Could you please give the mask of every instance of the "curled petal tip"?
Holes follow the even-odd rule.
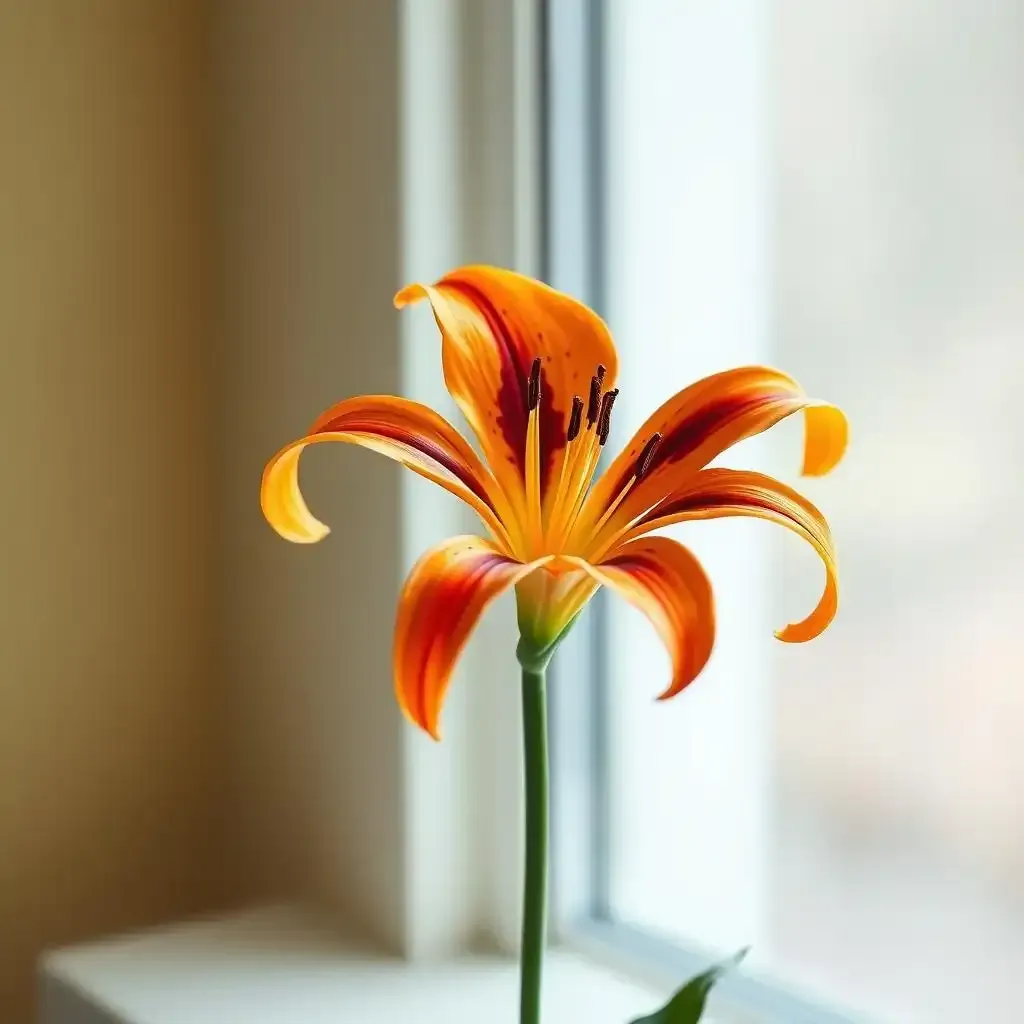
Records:
[[[292,543],[299,544],[315,544],[322,540],[331,532],[329,527],[315,519],[307,525],[302,525],[292,522],[285,522],[272,518],[272,513],[264,512],[270,525],[279,536]]]
[[[442,738],[438,719],[431,720],[427,719],[421,720],[408,713],[407,718],[412,724],[418,727],[435,743],[440,743]]]
[[[415,303],[423,299],[427,293],[425,287],[417,282],[404,287],[395,294],[393,301],[394,306],[398,309],[402,309],[408,305]]]
[[[261,484],[261,508],[266,520],[279,536],[293,543],[310,544],[318,542],[330,532],[328,527],[314,516],[307,507],[298,484],[298,459],[306,445],[305,440],[288,445],[267,464]]]
[[[320,522],[316,528],[310,528],[302,532],[292,531],[285,531],[275,527],[276,532],[285,539],[297,544],[314,544],[319,542],[329,535],[331,531],[329,527]]]
[[[691,678],[681,679],[677,679],[665,690],[656,696],[656,701],[660,703],[668,702],[676,697],[685,690],[696,677],[696,672]],[[703,661],[700,667],[703,668]]]
[[[820,404],[808,406],[805,410],[806,435],[802,475],[816,477],[827,475],[842,459],[848,445],[848,424],[845,414],[835,406]]]
[[[825,627],[820,628],[816,627],[810,631],[801,624],[792,624],[774,632],[775,638],[784,643],[788,643],[792,644],[809,642],[817,637],[823,632]]]
[[[774,636],[782,642],[795,644],[808,642],[817,638],[830,626],[838,610],[838,597],[835,579],[835,565],[830,570],[822,602],[808,618],[775,631]]]
[[[405,692],[399,687],[396,692],[400,709],[405,719],[412,725],[421,730],[435,742],[440,742],[441,738],[438,717],[431,719],[420,714],[407,702]]]

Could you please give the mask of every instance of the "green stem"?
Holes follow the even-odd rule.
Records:
[[[546,930],[548,847],[548,748],[545,668],[533,670],[524,667],[522,672],[525,787],[525,867],[521,954],[520,1024],[540,1024],[541,986]]]

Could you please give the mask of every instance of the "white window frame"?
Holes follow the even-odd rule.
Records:
[[[717,953],[675,943],[614,919],[609,903],[608,722],[609,684],[601,648],[606,630],[607,598],[599,592],[553,662],[552,708],[554,809],[553,922],[560,941],[658,986],[672,986],[704,969]],[[605,197],[607,159],[605,133],[606,90],[604,69],[607,19],[604,0],[548,0],[543,31],[545,58],[545,277],[555,286],[574,294],[602,313],[606,296],[607,235]],[[713,998],[716,1020],[734,1024],[851,1024],[851,1018],[771,980],[738,970],[719,984]]]

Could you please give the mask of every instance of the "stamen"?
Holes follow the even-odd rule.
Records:
[[[539,404],[541,395],[541,360],[538,356],[533,362],[528,385],[528,404],[529,410],[526,443],[525,489],[526,497],[527,543],[531,552],[536,555],[543,543],[543,514],[541,504],[540,473],[540,453],[541,449]]]
[[[587,497],[590,484],[599,461],[602,448],[608,438],[611,409],[618,394],[618,388],[605,394],[599,404],[596,398],[600,395],[598,377],[594,376],[591,383],[591,408],[588,413],[588,432],[572,468],[567,489],[569,501],[567,513],[560,517],[560,529],[556,536],[556,542],[561,545],[570,542],[577,526],[577,521]],[[589,428],[596,424],[595,433],[589,433]]]
[[[591,529],[585,543],[585,548],[590,549],[600,537],[603,529],[636,484],[648,470],[656,450],[663,436],[657,431],[646,443],[637,460],[633,476],[629,478],[618,494]]]
[[[541,394],[541,357],[536,357],[533,362],[529,379],[527,400],[528,406],[528,411],[533,411],[539,405]]]
[[[586,447],[585,442],[580,436],[584,404],[582,398],[574,396],[566,437],[566,444],[563,448],[558,481],[553,500],[548,508],[550,521],[544,523],[551,539],[559,536],[565,513],[566,490],[574,479],[581,452]]]
[[[580,398],[574,398],[567,435],[567,445],[552,515],[552,520],[548,527],[548,544],[557,550],[572,542],[573,536],[580,525],[577,521],[588,496],[590,484],[600,459],[602,448],[609,436],[611,411],[618,394],[617,389],[602,395],[602,386],[607,374],[606,365],[599,364],[591,381],[587,405],[586,436],[580,437],[583,403]]]
[[[596,376],[591,379],[588,407],[587,416],[587,425],[588,429],[592,428],[599,416],[601,397],[601,383],[598,377]]]
[[[662,439],[662,433],[656,432],[646,443],[637,460],[635,468],[635,479],[639,480],[647,473],[653,460],[654,455]]]
[[[607,442],[610,430],[610,425],[612,408],[618,395],[618,389],[614,389],[603,396],[597,430],[600,445],[602,446]]]
[[[594,435],[588,433],[586,442],[587,446],[585,453],[581,455],[574,477],[573,485],[568,489],[572,499],[568,513],[563,520],[563,530],[558,539],[562,546],[570,542],[577,528],[579,515],[588,494],[589,486],[599,459],[601,449],[594,441]]]
[[[572,442],[579,435],[581,427],[584,402],[579,396],[574,396],[572,409],[567,432],[567,442]]]

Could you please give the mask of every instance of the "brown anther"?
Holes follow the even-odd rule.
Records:
[[[580,433],[584,403],[582,399],[578,396],[574,396],[572,409],[567,432],[567,441],[572,442]]]
[[[642,478],[649,469],[656,451],[661,441],[662,437],[661,432],[656,432],[646,443],[637,460],[635,468],[635,479],[638,480]]]
[[[587,423],[588,429],[594,425],[599,418],[601,403],[601,381],[596,375],[591,379],[587,416]]]
[[[529,379],[527,402],[529,411],[533,411],[539,405],[541,394],[541,367],[542,361],[540,357],[536,357],[533,362]]]
[[[606,367],[602,364],[598,364],[596,376],[599,384],[603,384],[604,379],[606,374]]]
[[[618,395],[618,389],[615,389],[603,395],[597,429],[599,442],[603,446],[607,441],[610,430],[610,424],[612,408]]]

